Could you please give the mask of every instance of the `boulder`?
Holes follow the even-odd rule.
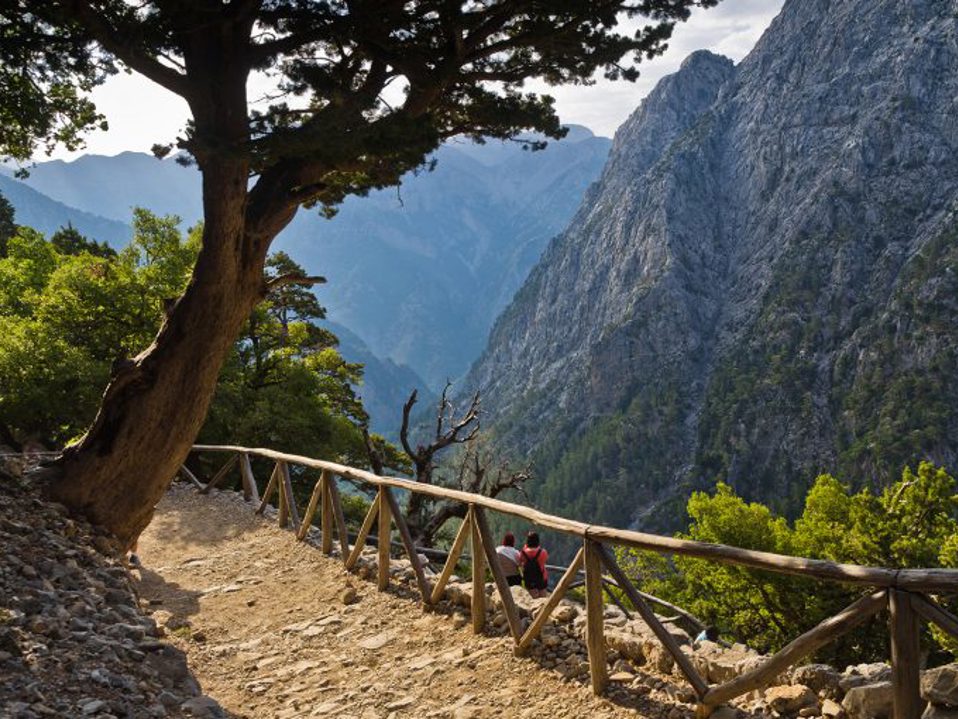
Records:
[[[827,719],[843,719],[845,716],[845,712],[842,706],[837,702],[831,699],[826,699],[822,702],[821,709],[821,715]]]
[[[921,693],[923,698],[935,705],[946,707],[958,707],[958,664],[949,664],[923,672],[921,678]]]
[[[841,690],[845,692],[854,687],[888,681],[891,679],[891,670],[888,664],[882,663],[873,663],[869,664],[861,664],[847,667],[839,681]]]
[[[556,609],[553,614],[553,620],[557,623],[568,623],[573,621],[578,614],[578,609],[572,604],[568,602],[562,602]]]
[[[932,704],[929,704],[922,715],[922,719],[958,719],[958,708],[945,707]]]
[[[692,656],[693,663],[703,676],[713,683],[720,684],[728,681],[743,673],[743,666],[752,664],[751,660],[761,661],[761,656],[743,645],[735,645],[730,648],[708,641],[703,641],[698,646]]]
[[[781,714],[794,714],[804,708],[818,705],[815,693],[809,687],[802,685],[782,685],[768,688],[765,692],[765,701],[770,708]]]
[[[672,670],[674,666],[674,660],[671,655],[657,639],[647,639],[642,642],[642,653],[648,665],[654,670],[661,674],[669,674]]]
[[[891,682],[884,681],[876,683],[860,685],[849,689],[844,698],[842,705],[850,719],[890,719],[892,712],[893,694]]]
[[[809,687],[820,696],[840,701],[843,695],[840,684],[841,674],[828,664],[809,664],[796,667],[792,670],[790,677],[792,683],[801,684]]]
[[[606,642],[609,646],[619,652],[621,656],[640,665],[646,663],[646,657],[643,648],[643,640],[633,634],[619,630],[606,630],[605,635]]]
[[[736,670],[739,675],[743,674],[761,667],[766,663],[768,657],[755,653],[737,662]],[[773,685],[785,685],[790,683],[787,676],[787,671],[773,678],[769,683]]]

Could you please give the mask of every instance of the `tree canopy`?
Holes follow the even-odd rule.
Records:
[[[0,417],[0,441],[16,446],[30,439],[57,447],[80,435],[91,421],[115,360],[134,355],[151,342],[170,299],[182,293],[199,248],[200,227],[182,235],[177,216],[159,217],[141,208],[134,209],[132,242],[117,253],[104,244],[86,238],[69,226],[60,229],[48,240],[31,228],[20,227],[11,239],[8,256],[0,260]],[[252,313],[221,373],[211,411],[201,433],[203,441],[271,446],[362,465],[365,455],[362,431],[367,416],[353,389],[362,382],[362,366],[345,362],[336,349],[336,336],[314,323],[325,315],[314,294],[299,286],[279,284]],[[305,273],[286,253],[276,253],[268,262],[272,280]]]
[[[88,41],[72,23],[44,23],[34,14],[37,4],[26,0],[1,0],[0,5],[0,98],[0,154],[21,161],[29,161],[40,148],[49,151],[59,143],[73,150],[81,146],[83,133],[96,128],[107,130],[107,124],[86,94],[116,68],[104,55],[92,52]]]
[[[69,223],[65,226],[61,227],[50,237],[50,242],[59,253],[67,255],[78,255],[84,252],[101,257],[116,257],[116,252],[106,243],[88,239]]]
[[[551,84],[590,83],[597,72],[608,78],[636,79],[636,61],[662,52],[676,22],[687,18],[692,7],[715,5],[719,0],[620,0],[615,2],[502,0],[495,2],[418,2],[263,0],[128,3],[123,0],[58,0],[37,5],[15,0],[1,4],[0,14],[11,37],[1,40],[4,66],[30,68],[27,87],[10,86],[6,96],[26,98],[17,104],[30,112],[11,119],[18,135],[2,142],[3,151],[21,159],[31,139],[67,142],[95,123],[95,112],[81,101],[63,108],[55,103],[59,92],[67,102],[103,78],[116,61],[187,100],[194,119],[175,144],[203,166],[208,158],[226,155],[248,161],[250,174],[260,178],[256,194],[271,194],[279,185],[292,201],[334,203],[347,194],[395,183],[404,172],[419,165],[444,137],[508,138],[530,127],[554,138],[564,135],[550,96],[522,91],[526,79],[540,78]],[[247,112],[247,79],[252,72],[268,73],[275,81],[276,95]],[[643,17],[649,22],[632,33],[620,29],[625,21]],[[215,81],[229,83],[211,93]]]
[[[15,216],[15,212],[13,206],[6,197],[0,194],[0,258],[5,257],[7,253],[7,245],[10,239],[16,233]]]

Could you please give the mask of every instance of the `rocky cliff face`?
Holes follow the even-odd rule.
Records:
[[[481,387],[499,439],[510,451],[532,457],[543,479],[534,491],[541,506],[609,522],[668,529],[678,524],[687,492],[723,478],[744,494],[790,510],[819,471],[838,471],[846,481],[880,483],[921,456],[954,467],[958,456],[958,120],[958,21],[953,0],[790,0],[754,50],[739,66],[709,53],[694,53],[676,74],[662,81],[616,135],[609,161],[566,232],[556,239],[494,327],[489,345],[470,375],[470,384]]]

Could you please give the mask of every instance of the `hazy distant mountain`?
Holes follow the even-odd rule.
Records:
[[[144,207],[159,215],[177,214],[190,226],[202,217],[202,204],[200,192],[200,175],[195,168],[181,166],[171,159],[161,161],[146,153],[125,152],[115,156],[86,155],[69,162],[59,160],[39,163],[31,169],[26,184],[51,198],[70,206],[123,222],[130,222],[133,207]]]
[[[302,213],[281,237],[281,242],[296,258],[307,258],[330,279],[319,293],[331,316],[360,334],[375,353],[412,367],[435,388],[464,372],[481,351],[494,317],[508,303],[549,240],[565,226],[589,184],[595,180],[607,155],[610,140],[596,137],[583,128],[577,128],[566,141],[550,143],[546,151],[531,153],[512,143],[495,142],[480,146],[453,142],[439,149],[435,171],[407,177],[401,188],[372,193],[368,198],[350,198],[331,222],[318,221],[314,215]]]
[[[483,347],[493,319],[511,298],[549,240],[566,225],[589,184],[597,178],[611,143],[580,127],[572,127],[567,138],[540,152],[526,152],[516,143],[451,142],[438,151],[436,170],[406,177],[402,187],[371,193],[369,197],[347,199],[336,218],[326,221],[314,211],[303,211],[279,238],[274,249],[284,249],[309,270],[329,277],[318,293],[331,319],[357,333],[375,355],[410,367],[434,388],[464,372]],[[179,214],[188,225],[200,218],[199,176],[196,170],[143,154],[124,153],[115,157],[87,156],[72,162],[39,163],[26,182],[56,200],[115,219],[129,221],[131,207],[139,205],[161,214]]]
[[[106,242],[115,247],[123,246],[130,240],[131,229],[127,224],[83,211],[53,200],[19,181],[0,173],[0,193],[10,201],[15,210],[15,219],[17,223],[35,228],[48,236],[60,228],[70,223],[84,235]]]
[[[370,416],[370,423],[373,430],[393,440],[398,438],[402,416],[402,407],[412,391],[418,388],[421,406],[432,402],[432,395],[424,381],[406,366],[399,365],[389,359],[382,359],[373,354],[363,340],[347,328],[334,322],[324,322],[325,326],[340,339],[339,350],[346,361],[364,363],[364,382],[357,390],[357,394],[362,398],[364,407]]]
[[[530,488],[541,507],[594,521],[675,528],[690,491],[724,480],[745,496],[795,513],[817,472],[834,472],[849,483],[883,485],[900,474],[902,466],[925,458],[958,470],[958,44],[958,21],[952,0],[790,0],[754,49],[739,65],[705,51],[691,55],[676,74],[663,79],[617,133],[607,166],[568,229],[551,244],[491,333],[490,342],[470,381],[484,390],[485,424],[513,454],[530,458],[542,480]]]

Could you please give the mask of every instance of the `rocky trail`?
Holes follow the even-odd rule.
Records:
[[[338,559],[323,556],[316,548],[253,513],[251,506],[231,491],[204,497],[185,487],[174,487],[158,508],[154,520],[140,540],[141,596],[153,606],[153,618],[167,630],[169,640],[184,651],[204,691],[234,717],[354,717],[358,719],[529,717],[691,717],[691,706],[677,707],[667,692],[677,688],[653,675],[622,676],[639,687],[614,687],[605,698],[593,698],[586,676],[569,677],[568,669],[555,671],[556,662],[540,650],[529,659],[516,659],[505,636],[473,636],[465,611],[447,606],[426,613],[400,581],[387,592],[378,592],[374,583],[347,573]],[[402,577],[402,565],[398,562],[393,574]]]

